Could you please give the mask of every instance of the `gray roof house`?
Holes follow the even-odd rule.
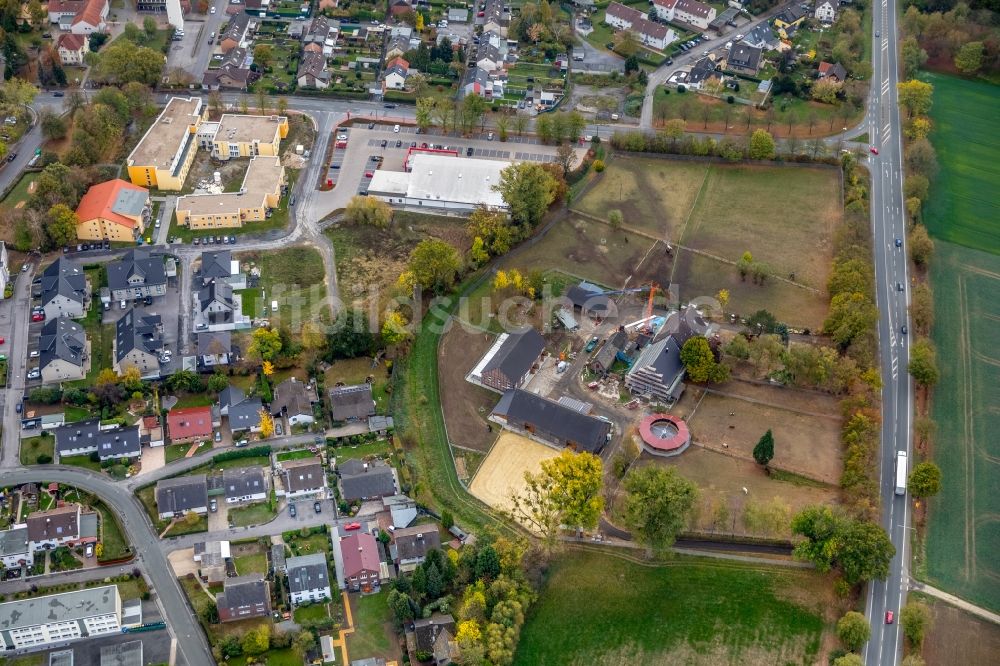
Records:
[[[595,317],[603,317],[609,314],[612,307],[610,299],[599,286],[586,282],[582,282],[578,284],[570,286],[564,295],[572,304],[575,309],[579,309],[585,314]]]
[[[216,596],[216,601],[220,622],[227,622],[256,617],[263,617],[269,615],[271,611],[270,594],[270,585],[258,574],[254,574],[225,579],[224,591]]]
[[[373,398],[370,384],[364,384],[334,387],[329,390],[331,414],[334,421],[353,421],[363,419],[375,414],[375,403]]]
[[[150,296],[163,296],[166,292],[167,279],[162,255],[153,255],[147,248],[137,248],[127,252],[119,261],[110,262],[107,266],[108,285],[111,290],[113,300],[125,300]]]
[[[330,583],[329,569],[325,553],[320,552],[307,555],[288,558],[286,562],[286,573],[290,598],[293,605],[299,605],[305,602],[314,602],[332,598]]]
[[[84,329],[77,323],[65,317],[60,317],[46,321],[38,339],[39,367],[43,384],[56,383],[83,379],[89,366],[88,343]]]
[[[232,286],[223,280],[213,280],[206,284],[200,289],[198,294],[200,311],[206,323],[211,326],[234,324],[237,308],[234,299]]]
[[[29,546],[28,531],[27,526],[22,526],[0,531],[0,561],[6,568],[14,568],[22,564],[33,565],[33,549]]]
[[[393,558],[402,573],[411,571],[424,560],[429,551],[441,547],[440,534],[436,525],[432,524],[423,524],[410,527],[398,527],[393,533]]]
[[[454,22],[463,23],[468,21],[469,15],[468,9],[464,8],[449,8],[447,18],[448,22]]]
[[[289,497],[297,497],[325,492],[327,485],[327,479],[326,472],[321,460],[317,457],[311,457],[286,461],[282,463],[283,472],[282,477],[285,495]]]
[[[727,70],[744,74],[755,75],[758,71],[761,63],[762,49],[758,47],[741,42],[733,45],[730,49],[727,59]]]
[[[141,446],[138,426],[101,430],[99,418],[68,424],[54,430],[56,450],[60,457],[89,454],[96,451],[102,461],[108,459],[137,457],[141,455]]]
[[[744,43],[760,48],[765,51],[776,50],[780,44],[780,40],[774,33],[770,24],[764,22],[748,32],[741,41]]]
[[[116,322],[116,336],[114,340],[114,370],[121,376],[129,366],[138,368],[143,378],[155,378],[160,376],[159,356],[163,348],[163,329],[160,315],[140,314],[131,308]]]
[[[672,335],[652,343],[644,348],[626,376],[625,385],[633,395],[646,395],[666,403],[671,403],[679,399],[684,389],[682,382],[685,372],[683,364],[680,359],[680,345]]]
[[[319,89],[326,89],[331,84],[332,74],[327,68],[327,57],[320,51],[304,51],[300,61],[296,76],[296,80],[299,87]]]
[[[208,510],[208,500],[206,474],[190,475],[157,481],[155,490],[156,504],[160,519],[166,519],[192,512],[200,514],[206,514]]]
[[[474,368],[470,376],[471,380],[499,393],[523,386],[527,380],[533,367],[538,361],[545,347],[545,340],[535,328],[527,327],[518,331],[502,334]]]
[[[396,484],[395,475],[392,467],[378,460],[371,461],[366,463],[355,459],[349,459],[337,465],[343,498],[348,501],[392,495],[396,493]]]
[[[451,663],[457,652],[454,639],[456,628],[454,618],[449,614],[434,613],[431,617],[414,620],[412,624],[412,630],[407,637],[407,645],[409,649],[412,635],[413,648],[414,652],[419,652],[433,655],[432,662],[436,666],[443,666]]]
[[[491,413],[490,419],[513,431],[523,433],[556,446],[570,447],[577,450],[598,453],[605,445],[610,435],[611,424],[604,420],[584,414],[568,406],[519,389],[514,389],[505,393]]]
[[[207,284],[213,280],[226,280],[231,276],[232,268],[232,255],[230,250],[218,250],[214,251],[203,251],[201,257],[201,276],[203,284]]]
[[[314,421],[312,404],[315,397],[315,393],[310,385],[306,384],[294,377],[292,377],[282,382],[275,387],[273,400],[270,405],[271,414],[277,417],[287,417],[291,425],[310,423]]]
[[[260,429],[260,412],[264,407],[259,397],[247,398],[244,392],[237,387],[229,386],[220,393],[219,397],[220,413],[224,416],[228,416],[230,429],[233,433],[246,430],[257,433]]]
[[[258,501],[266,499],[268,492],[268,488],[263,469],[259,467],[240,467],[238,468],[228,468],[223,471],[222,477],[226,501],[229,504],[241,502]]]
[[[84,271],[78,263],[64,257],[60,257],[43,271],[41,277],[41,306],[45,313],[47,319],[62,317],[78,318],[84,316],[88,293],[88,286]]]
[[[209,367],[230,364],[233,353],[231,331],[209,331],[197,333],[197,351],[199,364]]]

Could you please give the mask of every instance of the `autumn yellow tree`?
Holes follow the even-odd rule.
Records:
[[[730,296],[730,292],[726,289],[720,289],[716,295],[716,300],[718,301],[721,308],[723,312],[728,305]]]
[[[424,29],[424,20],[422,12],[417,12],[415,22],[415,30],[418,32],[422,32]]]
[[[130,365],[125,370],[120,379],[123,386],[130,391],[135,391],[142,388],[142,378],[140,370],[135,365]]]
[[[381,335],[383,342],[387,345],[392,346],[397,345],[409,339],[411,334],[407,326],[407,321],[403,314],[397,310],[391,310],[386,316],[381,329]]]
[[[112,368],[103,368],[100,372],[97,378],[96,383],[98,386],[118,383],[118,377]]]
[[[300,336],[303,347],[309,350],[317,350],[322,348],[326,342],[326,338],[321,325],[313,321],[307,321],[303,323]]]
[[[272,362],[265,360],[262,365],[262,370],[263,374],[267,377],[271,377],[274,373],[274,367]]]
[[[260,421],[260,429],[261,437],[265,439],[273,436],[275,430],[274,419],[268,411],[267,409],[262,408],[259,413]]]

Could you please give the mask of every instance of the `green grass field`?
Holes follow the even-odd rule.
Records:
[[[927,74],[922,77],[935,86],[931,115],[934,125],[931,137],[941,167],[924,210],[924,221],[933,236],[950,242],[1000,255],[1000,134],[995,129],[996,109],[1000,101],[1000,86],[943,75]]]
[[[275,518],[276,512],[271,510],[267,502],[261,502],[247,506],[231,509],[228,513],[230,524],[234,526],[239,527],[264,524],[269,522]]]
[[[996,491],[1000,480],[1000,440],[995,436],[1000,427],[1000,352],[1000,329],[996,326],[1000,316],[1000,257],[944,242],[937,242],[931,277],[935,291],[935,323],[933,335],[938,351],[941,379],[934,391],[933,416],[939,427],[934,438],[934,458],[943,471],[942,494],[931,500],[926,543],[927,576],[935,584],[994,611],[1000,611],[1000,496]]]
[[[266,575],[268,570],[267,557],[263,552],[242,556],[234,558],[234,564],[239,575],[244,575],[252,573],[258,573]]]
[[[827,586],[818,575],[801,570],[772,570],[726,562],[680,559],[663,566],[646,566],[603,553],[570,551],[555,560],[538,601],[532,607],[524,627],[514,663],[519,666],[579,664],[597,665],[708,664],[816,664],[824,625],[821,615],[825,594],[816,590]]]
[[[101,542],[105,545],[101,560],[110,560],[124,557],[128,552],[128,545],[116,518],[111,510],[103,503],[96,505],[100,515],[100,528]]]

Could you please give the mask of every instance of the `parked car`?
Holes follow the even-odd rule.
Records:
[[[380,144],[380,147],[384,148],[387,146],[388,142],[386,139],[383,139]]]
[[[592,352],[599,342],[599,338],[597,336],[593,336],[584,349],[588,353]]]
[[[221,442],[222,438],[222,434],[221,431],[216,431],[214,434],[214,441],[217,442]]]
[[[15,408],[17,413],[21,413],[23,408],[22,403],[18,402]]]
[[[315,501],[313,506],[315,513],[319,514],[322,510],[322,505],[320,501]]]
[[[297,516],[297,512],[296,507],[294,504],[289,504],[289,515],[293,518]]]
[[[209,510],[214,513],[215,512],[217,512],[218,508],[217,498],[211,498],[209,506]]]
[[[121,300],[119,305],[120,309],[125,310],[127,307],[127,301],[125,300]]]
[[[368,129],[374,129],[375,123],[373,122],[369,122],[368,125]]]
[[[30,371],[27,375],[28,380],[29,379],[36,379],[40,377],[40,370],[36,368]]]
[[[361,524],[357,522],[351,522],[353,523],[346,524],[344,527],[345,530],[349,531],[353,530],[357,530],[361,528]]]
[[[393,132],[395,133],[399,133],[400,131],[400,125],[396,124],[395,126],[394,124]]]
[[[93,557],[94,553],[94,545],[92,544],[87,544],[85,548],[85,556],[88,558]]]
[[[31,322],[39,322],[44,321],[45,317],[44,312],[33,312],[31,318]]]
[[[472,156],[474,150],[471,146],[467,148],[466,155],[468,156]]]
[[[32,350],[29,354],[29,358],[37,358],[40,356],[40,352],[37,350]]]

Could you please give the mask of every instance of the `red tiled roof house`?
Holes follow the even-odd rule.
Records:
[[[167,413],[168,433],[171,443],[185,443],[211,439],[213,435],[212,407],[197,407],[174,409]]]

